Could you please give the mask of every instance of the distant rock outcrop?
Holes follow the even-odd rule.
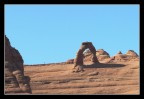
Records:
[[[12,47],[11,46],[8,38],[5,35],[5,94],[20,93],[31,93],[30,82],[30,78],[28,76],[24,76],[24,73],[23,60],[19,52],[19,51]]]
[[[96,51],[96,55],[99,61],[100,61],[110,58],[110,56],[107,52],[102,49],[100,49]],[[91,54],[90,50],[86,50],[84,53],[84,61],[90,61],[90,60],[92,56],[92,52]]]
[[[127,56],[133,58],[137,58],[138,57],[137,53],[132,50],[128,50],[128,52],[126,54]]]
[[[96,54],[97,56],[101,55],[105,55],[109,56],[109,54],[105,51],[103,49],[99,49],[99,51],[98,49]]]
[[[126,59],[127,57],[127,55],[121,53],[123,52],[119,51],[114,57],[115,57],[115,60],[120,60],[121,61]]]
[[[122,52],[120,51],[116,54],[122,54]]]
[[[139,55],[138,57],[137,53],[132,50],[127,50],[129,51],[125,54],[122,54],[120,50],[115,56],[114,56],[110,58],[107,62],[107,63],[111,62],[124,61],[135,61],[139,60]]]
[[[73,64],[74,63],[74,59],[70,59],[66,61],[66,64]]]
[[[102,49],[98,49],[100,50],[97,50],[96,55],[97,56],[99,61],[103,61],[102,60],[110,58],[110,56],[107,52]]]

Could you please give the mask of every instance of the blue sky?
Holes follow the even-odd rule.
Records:
[[[129,50],[134,50],[139,56],[139,5],[125,5],[127,4],[121,5],[83,5],[29,5],[18,5],[5,4],[5,33],[7,37],[8,37],[10,41],[12,46],[19,50],[24,60],[24,64],[37,64],[48,63],[63,62],[67,60],[75,57],[78,50],[82,42],[87,41],[92,42],[96,49],[103,49],[108,52],[110,56],[114,56],[118,51],[122,51],[122,53],[126,53]]]

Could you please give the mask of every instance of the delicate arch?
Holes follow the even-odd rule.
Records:
[[[84,65],[83,64],[83,53],[87,48],[91,51],[92,55],[91,61],[94,63],[99,63],[99,62],[96,56],[96,50],[92,43],[93,42],[83,42],[81,46],[76,55],[76,59],[75,57],[74,62],[75,67],[79,65],[80,66]]]

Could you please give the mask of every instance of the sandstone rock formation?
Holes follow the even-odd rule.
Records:
[[[137,58],[138,57],[137,53],[132,50],[128,50],[128,52],[126,54],[127,56],[133,58]]]
[[[73,64],[74,63],[74,59],[70,59],[66,61],[66,64]]]
[[[120,51],[116,54],[122,54],[122,52]]]
[[[107,52],[102,49],[98,49],[100,50],[97,50],[97,54],[96,54],[98,58],[99,61],[110,58],[110,56]]]
[[[100,49],[96,51],[96,55],[99,61],[103,61],[103,60],[111,58],[110,57],[110,56],[107,52],[102,49]],[[92,56],[92,54],[90,50],[86,50],[84,53],[84,61],[90,61],[90,60]]]
[[[96,50],[92,43],[90,42],[83,42],[80,48],[77,53],[76,58],[74,60],[74,67],[78,67],[77,66],[79,67],[78,70],[80,69],[80,71],[83,71],[82,67],[83,65],[83,59],[84,55],[83,52],[87,49],[89,49],[91,51],[92,55],[91,61],[94,63],[99,63],[99,62],[96,56]]]
[[[126,55],[121,53],[121,51],[120,51],[114,56],[115,58],[115,60],[121,60],[119,61],[124,60],[128,57]]]
[[[30,78],[28,76],[24,76],[24,73],[23,60],[19,52],[19,51],[12,47],[11,46],[11,45],[8,38],[5,35],[5,94],[21,93],[31,93],[30,82]]]
[[[139,60],[139,58],[137,54],[137,53],[132,50],[127,50],[129,51],[125,54],[121,54],[123,53],[120,51],[114,56],[110,58],[107,62],[107,63],[111,62],[124,61],[132,61]]]

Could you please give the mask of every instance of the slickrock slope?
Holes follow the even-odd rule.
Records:
[[[8,39],[6,37],[6,55],[5,59],[6,63],[5,68],[5,93],[8,94],[15,94],[13,93],[21,94],[25,93],[26,94],[31,93],[32,88],[32,94],[66,94],[70,95],[85,94],[119,94],[139,94],[140,84],[139,79],[139,68],[139,57],[134,51],[130,50],[125,54],[123,54],[120,52],[111,58],[108,53],[102,49],[95,51],[88,52],[88,49],[87,51],[83,53],[83,51],[88,47],[82,46],[79,51],[78,49],[78,54],[82,55],[84,59],[83,63],[83,71],[79,72],[73,72],[74,64],[74,59],[71,59],[66,62],[60,63],[32,65],[25,65],[23,69],[23,61],[21,56],[19,52],[15,49],[11,47]],[[98,62],[92,63],[91,59],[95,55],[91,55],[91,52],[95,53],[97,58],[98,58]],[[31,82],[29,78],[29,76],[31,78]],[[31,90],[30,86],[31,84]],[[102,56],[105,55],[104,57]]]
[[[22,57],[19,52],[19,51],[14,48],[10,45],[9,39],[5,36],[5,73],[4,71],[5,75],[5,94],[30,94],[31,92],[30,83],[29,85],[30,81],[30,78],[28,76],[24,76],[24,72],[23,61]]]
[[[92,64],[92,66],[90,62],[85,62],[85,64],[90,64],[88,65],[84,65],[84,72],[80,72],[74,73],[72,71],[74,64],[54,64],[31,66],[24,66],[26,75],[30,76],[31,80],[31,86],[33,94],[82,94],[139,94],[139,87],[140,89],[139,82],[139,60],[135,61],[131,60],[132,61],[125,61],[127,62],[119,61],[118,61],[114,63],[106,63]]]

